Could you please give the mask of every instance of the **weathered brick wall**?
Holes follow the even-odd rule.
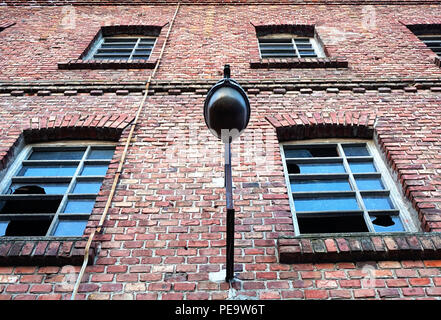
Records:
[[[236,215],[236,298],[281,299],[412,299],[441,297],[441,209],[439,164],[440,70],[434,63],[433,56],[402,23],[436,23],[441,6],[374,6],[376,29],[363,29],[362,6],[264,6],[231,6],[182,6],[138,124],[102,234],[95,237],[93,254],[76,299],[225,299],[229,297],[228,283],[210,281],[210,275],[221,270],[225,263],[225,198],[223,184],[223,146],[206,129],[201,111],[207,90],[219,78],[223,63],[231,63],[233,77],[241,83],[249,95],[252,111],[249,127],[233,147],[233,174]],[[59,24],[68,10],[61,7],[0,7],[0,18],[17,23],[1,32],[0,143],[4,167],[12,162],[14,145],[21,135],[34,142],[39,137],[38,128],[57,127],[71,137],[75,127],[93,129],[102,140],[106,128],[120,128],[112,137],[121,134],[115,155],[86,231],[98,224],[127,135],[127,126],[142,100],[143,83],[152,70],[59,70],[56,63],[77,58],[108,18],[113,23],[163,25],[160,37],[165,37],[175,6],[136,7],[75,7],[78,26],[88,26],[79,37],[79,29],[65,29]],[[417,234],[385,235],[367,239],[352,237],[302,239],[300,247],[295,241],[279,146],[281,136],[302,132],[305,137],[342,136],[353,128],[365,128],[377,142],[420,229]],[[58,239],[59,243],[31,248],[29,239],[21,242],[0,239],[0,299],[69,299],[81,262],[76,259],[61,265],[52,262],[66,245]],[[251,69],[250,62],[257,51],[254,27],[251,23],[256,25],[285,23],[316,24],[320,36],[332,56],[344,56],[350,67],[325,69]],[[340,31],[344,33],[344,41],[327,46]],[[40,259],[34,266],[27,257],[46,255],[52,259]],[[77,247],[84,247],[85,238]]]
[[[246,79],[336,79],[439,78],[440,70],[434,63],[435,55],[421,43],[405,25],[423,23],[440,23],[440,6],[375,6],[371,5],[349,6],[218,6],[182,5],[170,38],[170,45],[165,53],[157,79],[175,80],[180,79],[217,79],[224,64],[230,62],[235,77]],[[168,22],[172,19],[175,5],[165,6],[115,6],[91,7],[85,6],[63,7],[0,7],[0,20],[16,22],[14,26],[3,31],[0,40],[2,51],[0,62],[2,80],[101,80],[110,81],[133,80],[145,80],[152,70],[132,70],[124,72],[120,70],[58,70],[58,64],[79,58],[102,26],[117,25],[148,25],[163,26],[159,41],[165,37]],[[275,24],[313,25],[330,57],[339,57],[348,62],[350,68],[280,69],[251,69],[249,63],[259,59],[255,26]],[[157,56],[161,43],[157,43],[153,56]]]

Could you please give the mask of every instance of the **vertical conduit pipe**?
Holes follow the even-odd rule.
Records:
[[[103,211],[101,218],[97,227],[92,229],[85,247],[84,260],[77,279],[70,299],[74,301],[88,263],[90,247],[96,233],[101,233],[105,219],[113,199],[114,194],[117,186],[122,169],[132,137],[142,111],[143,111],[148,94],[149,87],[152,79],[155,75],[159,66],[175,20],[180,7],[180,2],[178,2],[174,15],[170,23],[167,33],[154,69],[150,75],[146,83],[143,98],[139,106],[134,120],[131,125],[128,137],[121,157],[119,163],[119,165],[115,174],[112,186]]]

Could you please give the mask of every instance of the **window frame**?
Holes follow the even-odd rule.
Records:
[[[88,60],[92,60],[107,61],[111,60],[124,61],[130,62],[140,60],[150,60],[151,57],[158,39],[158,37],[152,36],[137,35],[125,34],[121,34],[105,36],[100,32],[98,37],[84,55],[82,59],[87,61]],[[129,59],[114,58],[96,59],[95,55],[102,45],[106,39],[110,39],[113,38],[130,38],[137,39],[136,43],[132,49]],[[142,39],[154,39],[154,41],[149,55],[147,59],[131,59],[135,51],[139,44]]]
[[[429,49],[439,58],[441,58],[441,46],[437,47],[438,50],[439,48],[439,52],[434,51],[433,47],[428,45],[430,44],[426,43],[426,41],[431,41],[429,40],[425,40],[425,38],[432,38],[436,37],[440,39],[434,41],[439,41],[441,44],[441,32],[439,33],[427,32],[429,33],[417,34],[416,35],[420,41],[424,43],[427,47]]]
[[[325,58],[326,56],[324,49],[319,43],[315,33],[314,32],[314,36],[302,36],[291,33],[273,33],[264,35],[260,36],[257,36],[257,43],[259,51],[259,55],[260,59],[302,59],[309,58],[314,59],[321,58]],[[285,56],[275,56],[263,57],[261,48],[260,43],[260,39],[291,39],[291,44],[293,48],[296,53],[296,57]],[[299,53],[299,51],[295,42],[295,39],[308,39],[315,53],[316,57],[302,57]]]
[[[353,174],[349,173],[348,168],[349,166],[347,158],[341,152],[341,144],[365,144],[375,165],[377,169],[377,175],[380,176],[385,188],[384,193],[388,192],[390,200],[398,213],[396,214],[400,219],[403,226],[404,230],[395,232],[395,233],[404,232],[416,232],[418,230],[411,214],[412,208],[410,204],[399,191],[397,185],[379,152],[374,140],[356,139],[311,139],[309,140],[303,140],[283,142],[279,144],[282,159],[285,181],[288,192],[290,209],[292,214],[294,232],[296,236],[302,235],[316,235],[331,234],[334,236],[339,234],[339,232],[317,233],[301,233],[300,230],[294,203],[294,197],[291,188],[291,182],[287,167],[287,163],[284,150],[284,146],[297,145],[295,146],[331,145],[335,144],[339,153],[339,158],[341,158],[349,182],[352,190],[347,192],[354,194],[360,209],[354,211],[362,211],[363,218],[368,230],[367,232],[361,232],[361,234],[378,234],[394,232],[394,231],[375,231],[371,220],[368,211],[361,200],[361,194],[355,181]],[[323,175],[323,177],[336,175],[330,173]],[[336,195],[346,192],[340,191],[331,194]],[[355,234],[358,232],[340,232],[347,234]],[[326,215],[326,211],[317,214]],[[366,193],[370,191],[360,191]],[[320,162],[320,160],[314,160]]]
[[[60,217],[65,221],[84,221],[88,223],[91,213],[62,213],[69,199],[94,199],[93,207],[95,206],[98,193],[73,193],[78,177],[80,177],[79,181],[84,181],[101,180],[100,190],[106,175],[95,175],[79,176],[85,163],[98,164],[106,164],[108,172],[109,166],[116,151],[117,143],[108,141],[82,140],[76,140],[74,141],[62,141],[26,144],[23,148],[16,156],[0,182],[0,198],[6,200],[9,194],[7,193],[10,187],[13,183],[12,178],[22,169],[24,161],[27,161],[33,150],[38,149],[44,150],[52,148],[58,151],[65,150],[72,148],[86,148],[80,160],[53,160],[61,163],[76,162],[78,163],[74,173],[68,176],[50,176],[32,177],[28,180],[37,180],[43,183],[50,181],[53,182],[63,181],[67,183],[67,188],[63,194],[49,194],[37,196],[33,196],[36,200],[43,198],[62,198],[55,213],[38,214],[30,213],[2,214],[0,217],[0,221],[5,221],[20,220],[29,216],[45,216],[50,217],[51,221],[48,229],[45,235],[35,236],[0,236],[0,239],[32,237],[45,238],[65,238],[78,237],[78,235],[56,235],[55,232],[60,221]],[[92,148],[109,148],[113,146],[114,152],[112,158],[108,159],[87,159]],[[29,160],[49,164],[51,160]],[[23,195],[18,198],[27,196]],[[12,217],[13,219],[7,219]]]

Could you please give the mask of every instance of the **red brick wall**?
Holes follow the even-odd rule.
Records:
[[[441,295],[441,208],[439,164],[440,70],[434,63],[434,57],[402,23],[437,23],[441,6],[286,6],[184,6],[180,9],[160,66],[150,89],[150,96],[141,115],[105,225],[104,233],[95,237],[96,252],[87,269],[77,299],[227,299],[229,284],[210,281],[210,274],[222,270],[225,262],[225,198],[223,184],[223,146],[206,130],[202,109],[207,90],[221,75],[223,63],[231,63],[233,77],[243,85],[249,96],[252,109],[250,124],[240,140],[233,144],[233,174],[236,215],[236,281],[234,286],[237,296],[264,299],[439,299]],[[0,151],[6,156],[24,130],[30,127],[46,127],[51,120],[60,119],[58,126],[70,127],[91,116],[102,119],[94,123],[100,128],[116,127],[120,116],[134,115],[142,99],[143,84],[152,70],[58,70],[57,63],[78,57],[103,24],[136,24],[163,25],[160,38],[165,36],[176,6],[74,6],[76,28],[69,29],[59,25],[70,9],[62,7],[2,7],[0,19],[17,23],[0,32],[0,96]],[[292,242],[287,250],[280,238],[294,236],[279,147],[280,132],[311,132],[304,137],[341,136],[346,129],[363,126],[373,135],[421,229],[415,235],[373,239],[371,247],[361,238],[358,251],[349,235],[345,240],[314,238],[311,243],[324,245],[326,254],[317,255],[336,261],[279,262],[282,250],[292,255]],[[277,24],[313,24],[331,56],[343,56],[348,62],[348,68],[286,69],[252,69],[249,62],[255,58],[257,48],[254,25]],[[0,238],[0,251],[5,257],[0,268],[0,299],[69,299],[80,267],[78,263],[39,265],[24,265],[17,262],[24,251],[34,254],[25,243],[13,242],[13,256]],[[92,215],[89,227],[97,226],[127,134],[127,128],[119,140],[116,154]],[[335,36],[343,34],[344,38],[335,44]],[[317,129],[320,122],[327,124],[322,131]],[[11,163],[11,155],[3,161],[5,166]],[[375,16],[375,25],[365,20]],[[366,260],[360,252],[374,258]]]
[[[224,64],[231,63],[235,78],[252,79],[336,79],[435,78],[440,77],[440,70],[434,63],[435,55],[421,43],[404,24],[440,23],[440,7],[436,6],[338,6],[200,6],[182,5],[169,41],[172,45],[167,48],[157,79],[177,80],[217,79]],[[123,73],[118,70],[58,70],[58,64],[80,57],[102,25],[155,25],[164,26],[159,40],[164,39],[167,28],[166,23],[171,20],[176,6],[149,6],[137,7],[105,6],[99,7],[77,6],[71,7],[39,7],[33,8],[11,7],[0,11],[0,20],[15,21],[16,25],[3,31],[0,40],[2,51],[0,62],[2,80],[65,80],[72,79],[113,81],[130,80],[145,80],[152,70],[131,70]],[[317,68],[312,73],[310,69],[284,69],[280,70],[250,69],[250,62],[259,57],[255,29],[255,25],[270,25],[274,24],[308,24],[314,26],[330,57],[341,57],[348,61],[350,68]],[[159,51],[161,45],[157,45],[154,54]]]

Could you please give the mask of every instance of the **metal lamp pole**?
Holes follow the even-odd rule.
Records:
[[[250,116],[250,106],[248,98],[245,92],[239,84],[230,78],[230,65],[224,65],[224,78],[212,87],[207,95],[204,106],[204,116],[207,126],[213,134],[224,142],[225,150],[225,177],[227,222],[226,241],[226,281],[229,282],[234,278],[234,252],[235,212],[233,204],[232,178],[231,159],[231,144],[232,140],[238,137],[248,124]]]

